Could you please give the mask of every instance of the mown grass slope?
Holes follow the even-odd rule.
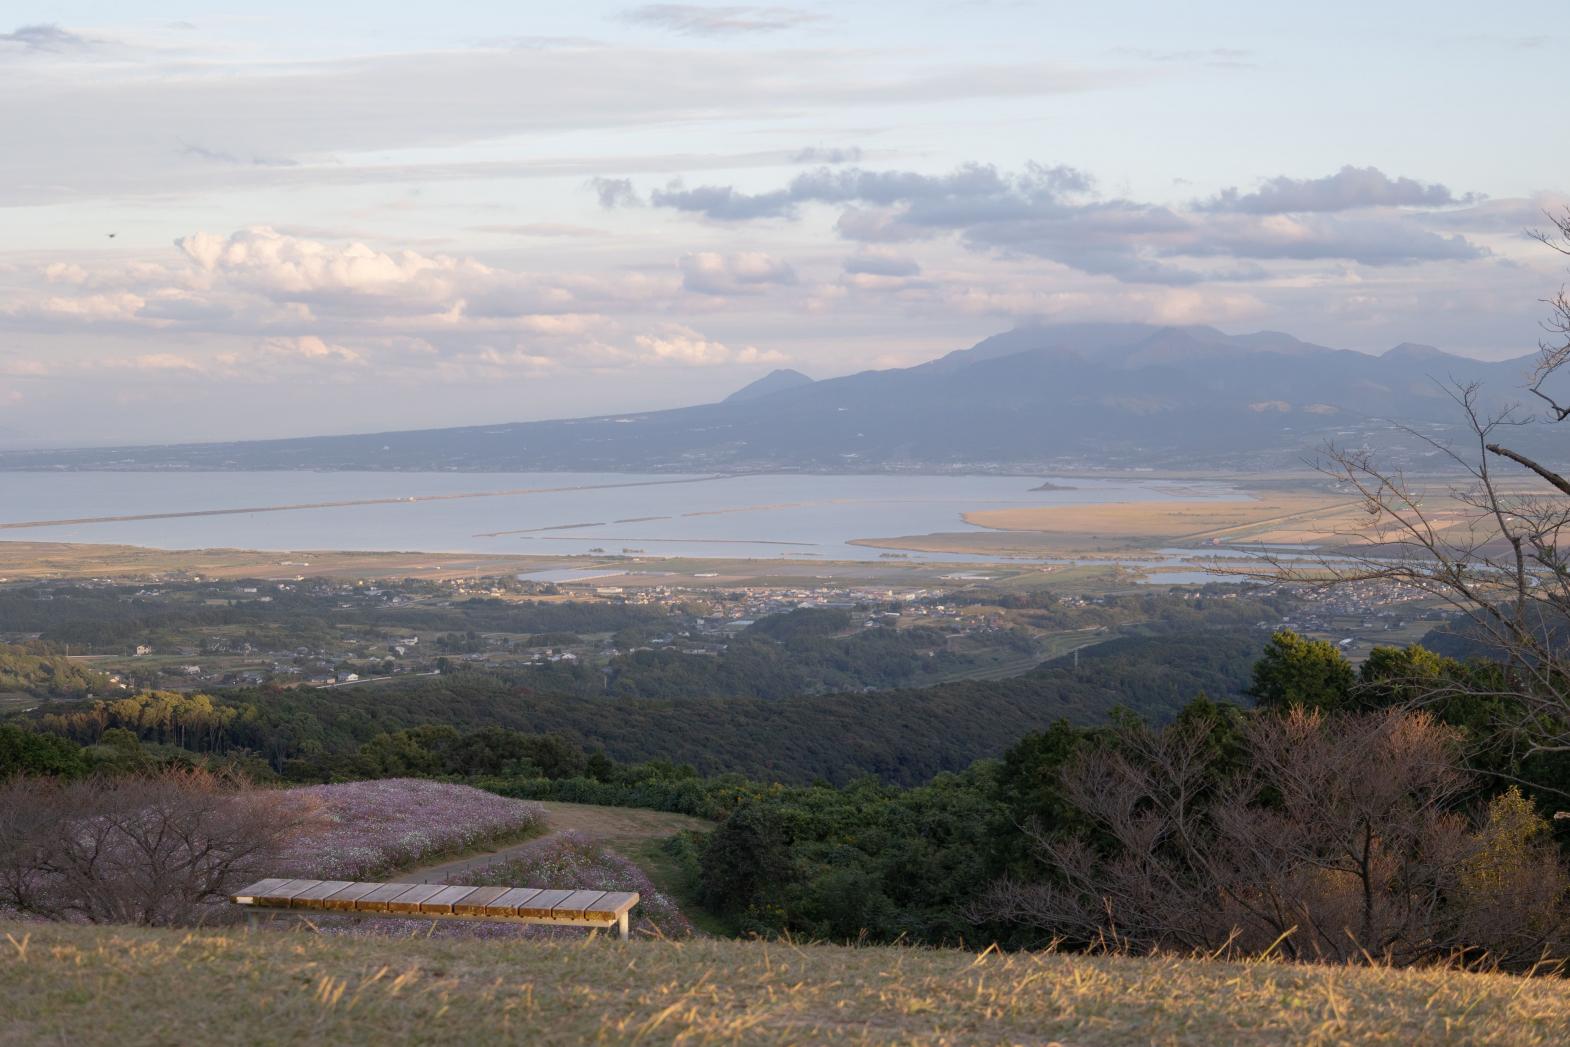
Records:
[[[0,1042],[136,1045],[184,1043],[287,1044],[690,1042],[886,1044],[1249,1044],[1336,1043],[1549,1045],[1570,1039],[1570,982],[1488,975],[1028,954],[981,956],[961,951],[701,940],[612,942],[602,937],[550,942],[328,937],[305,931],[194,931],[0,923]]]

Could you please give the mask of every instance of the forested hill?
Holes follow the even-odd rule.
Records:
[[[602,749],[617,762],[662,759],[692,765],[704,774],[738,772],[767,781],[844,783],[869,774],[897,784],[915,784],[1002,753],[1022,736],[1064,719],[1081,724],[1100,723],[1118,706],[1161,723],[1197,694],[1238,701],[1266,637],[1250,629],[1117,639],[1083,652],[1078,663],[1062,659],[1010,680],[961,682],[919,689],[798,696],[773,700],[753,698],[608,699],[540,693],[505,675],[462,671],[434,679],[326,694],[311,689],[226,691],[217,701],[187,699],[194,724],[183,724],[180,696],[129,699],[84,710],[63,707],[42,720],[44,726],[86,743],[96,742],[106,728],[125,727],[148,741],[182,743],[199,751],[251,750],[294,778],[418,772],[418,766],[399,766],[399,745],[377,736],[422,725],[460,732],[490,726],[562,736],[589,750]],[[154,716],[138,705],[149,701],[160,704]]]
[[[41,697],[78,697],[89,693],[105,694],[109,689],[110,683],[103,675],[82,668],[57,655],[35,653],[21,647],[0,643],[0,696],[12,691]]]
[[[1522,361],[1487,363],[1407,344],[1379,356],[1315,345],[1274,331],[1234,336],[1209,327],[1160,327],[1137,324],[1076,324],[1020,328],[916,367],[871,371],[815,382],[793,372],[764,379],[722,403],[604,417],[262,441],[149,447],[0,453],[0,469],[266,469],[692,471],[758,469],[872,470],[1066,462],[1155,466],[1298,464],[1303,450],[1348,429],[1383,444],[1402,439],[1387,420],[1442,426],[1461,421],[1439,381],[1482,381],[1486,407],[1520,393]]]

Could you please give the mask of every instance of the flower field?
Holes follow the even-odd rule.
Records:
[[[279,875],[334,879],[370,879],[436,855],[477,848],[493,841],[515,838],[544,828],[545,812],[538,804],[503,797],[470,787],[415,779],[389,779],[297,788],[283,793],[286,803],[299,805],[308,816],[308,826],[291,842],[282,859]]]
[[[634,891],[640,895],[640,904],[634,911],[634,926],[637,930],[670,938],[691,936],[693,927],[671,898],[657,889],[641,869],[622,855],[576,833],[563,832],[535,841],[505,861],[489,866],[468,878],[473,883],[538,887],[554,887],[609,891]],[[546,928],[532,928],[537,931],[551,930]]]

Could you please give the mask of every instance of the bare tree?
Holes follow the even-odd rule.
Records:
[[[1065,794],[1091,831],[1067,836],[1037,824],[1028,830],[1048,877],[1038,882],[1004,881],[991,887],[971,916],[1019,923],[1084,944],[1138,949],[1174,948],[1219,954],[1256,955],[1274,950],[1298,960],[1415,963],[1476,949],[1505,964],[1529,965],[1561,937],[1567,879],[1541,822],[1527,805],[1509,809],[1510,822],[1490,816],[1476,829],[1454,808],[1468,781],[1458,764],[1456,732],[1422,713],[1395,711],[1334,717],[1300,710],[1251,718],[1243,727],[1243,769],[1221,776],[1212,764],[1214,722],[1180,723],[1161,731],[1125,726],[1113,747],[1086,755],[1064,772]]]
[[[249,879],[256,879],[302,826],[303,811],[285,804],[278,793],[239,787],[205,771],[172,770],[145,777],[101,778],[72,782],[41,778],[15,778],[0,786],[0,903],[46,918],[148,924],[188,923],[212,915],[212,906]]]
[[[1570,410],[1552,390],[1553,380],[1570,365],[1570,292],[1563,288],[1545,303],[1551,309],[1528,390],[1546,405],[1546,419],[1525,414],[1517,407],[1488,410],[1477,384],[1460,384],[1449,389],[1470,437],[1464,446],[1453,446],[1428,434],[1408,429],[1410,434],[1430,444],[1464,479],[1443,489],[1454,509],[1437,509],[1429,498],[1436,490],[1382,463],[1368,450],[1331,447],[1323,470],[1353,492],[1369,515],[1368,526],[1349,537],[1353,543],[1307,568],[1275,562],[1269,576],[1317,584],[1375,580],[1400,583],[1445,601],[1470,624],[1470,632],[1497,656],[1500,672],[1461,680],[1423,681],[1428,699],[1440,699],[1459,692],[1496,698],[1507,728],[1525,751],[1570,751],[1570,551],[1561,540],[1570,521],[1570,479],[1520,448],[1517,437],[1529,426],[1567,421]],[[1570,256],[1570,210],[1552,219],[1553,231],[1534,235],[1549,248]]]

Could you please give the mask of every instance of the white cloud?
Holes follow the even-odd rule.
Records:
[[[470,259],[422,255],[414,251],[379,252],[359,242],[341,246],[281,234],[271,228],[260,226],[236,232],[225,238],[202,232],[176,240],[176,246],[194,263],[198,271],[235,288],[253,291],[285,300],[303,300],[334,295],[397,300],[413,309],[453,301],[460,286],[484,283],[495,278],[495,271]]]
[[[696,252],[682,257],[678,265],[683,274],[683,289],[697,293],[716,296],[758,294],[770,287],[795,284],[798,276],[790,265],[761,252],[745,252],[730,254],[714,252]]]
[[[329,361],[353,364],[363,364],[366,360],[364,352],[334,343],[329,343],[316,335],[264,339],[257,347],[258,353],[284,359],[302,359],[308,361]]]
[[[707,338],[695,331],[682,325],[668,325],[656,333],[636,335],[633,341],[639,351],[645,358],[661,362],[701,367],[731,364],[784,363],[788,359],[784,354],[770,350],[761,350],[753,346],[734,348]]]

